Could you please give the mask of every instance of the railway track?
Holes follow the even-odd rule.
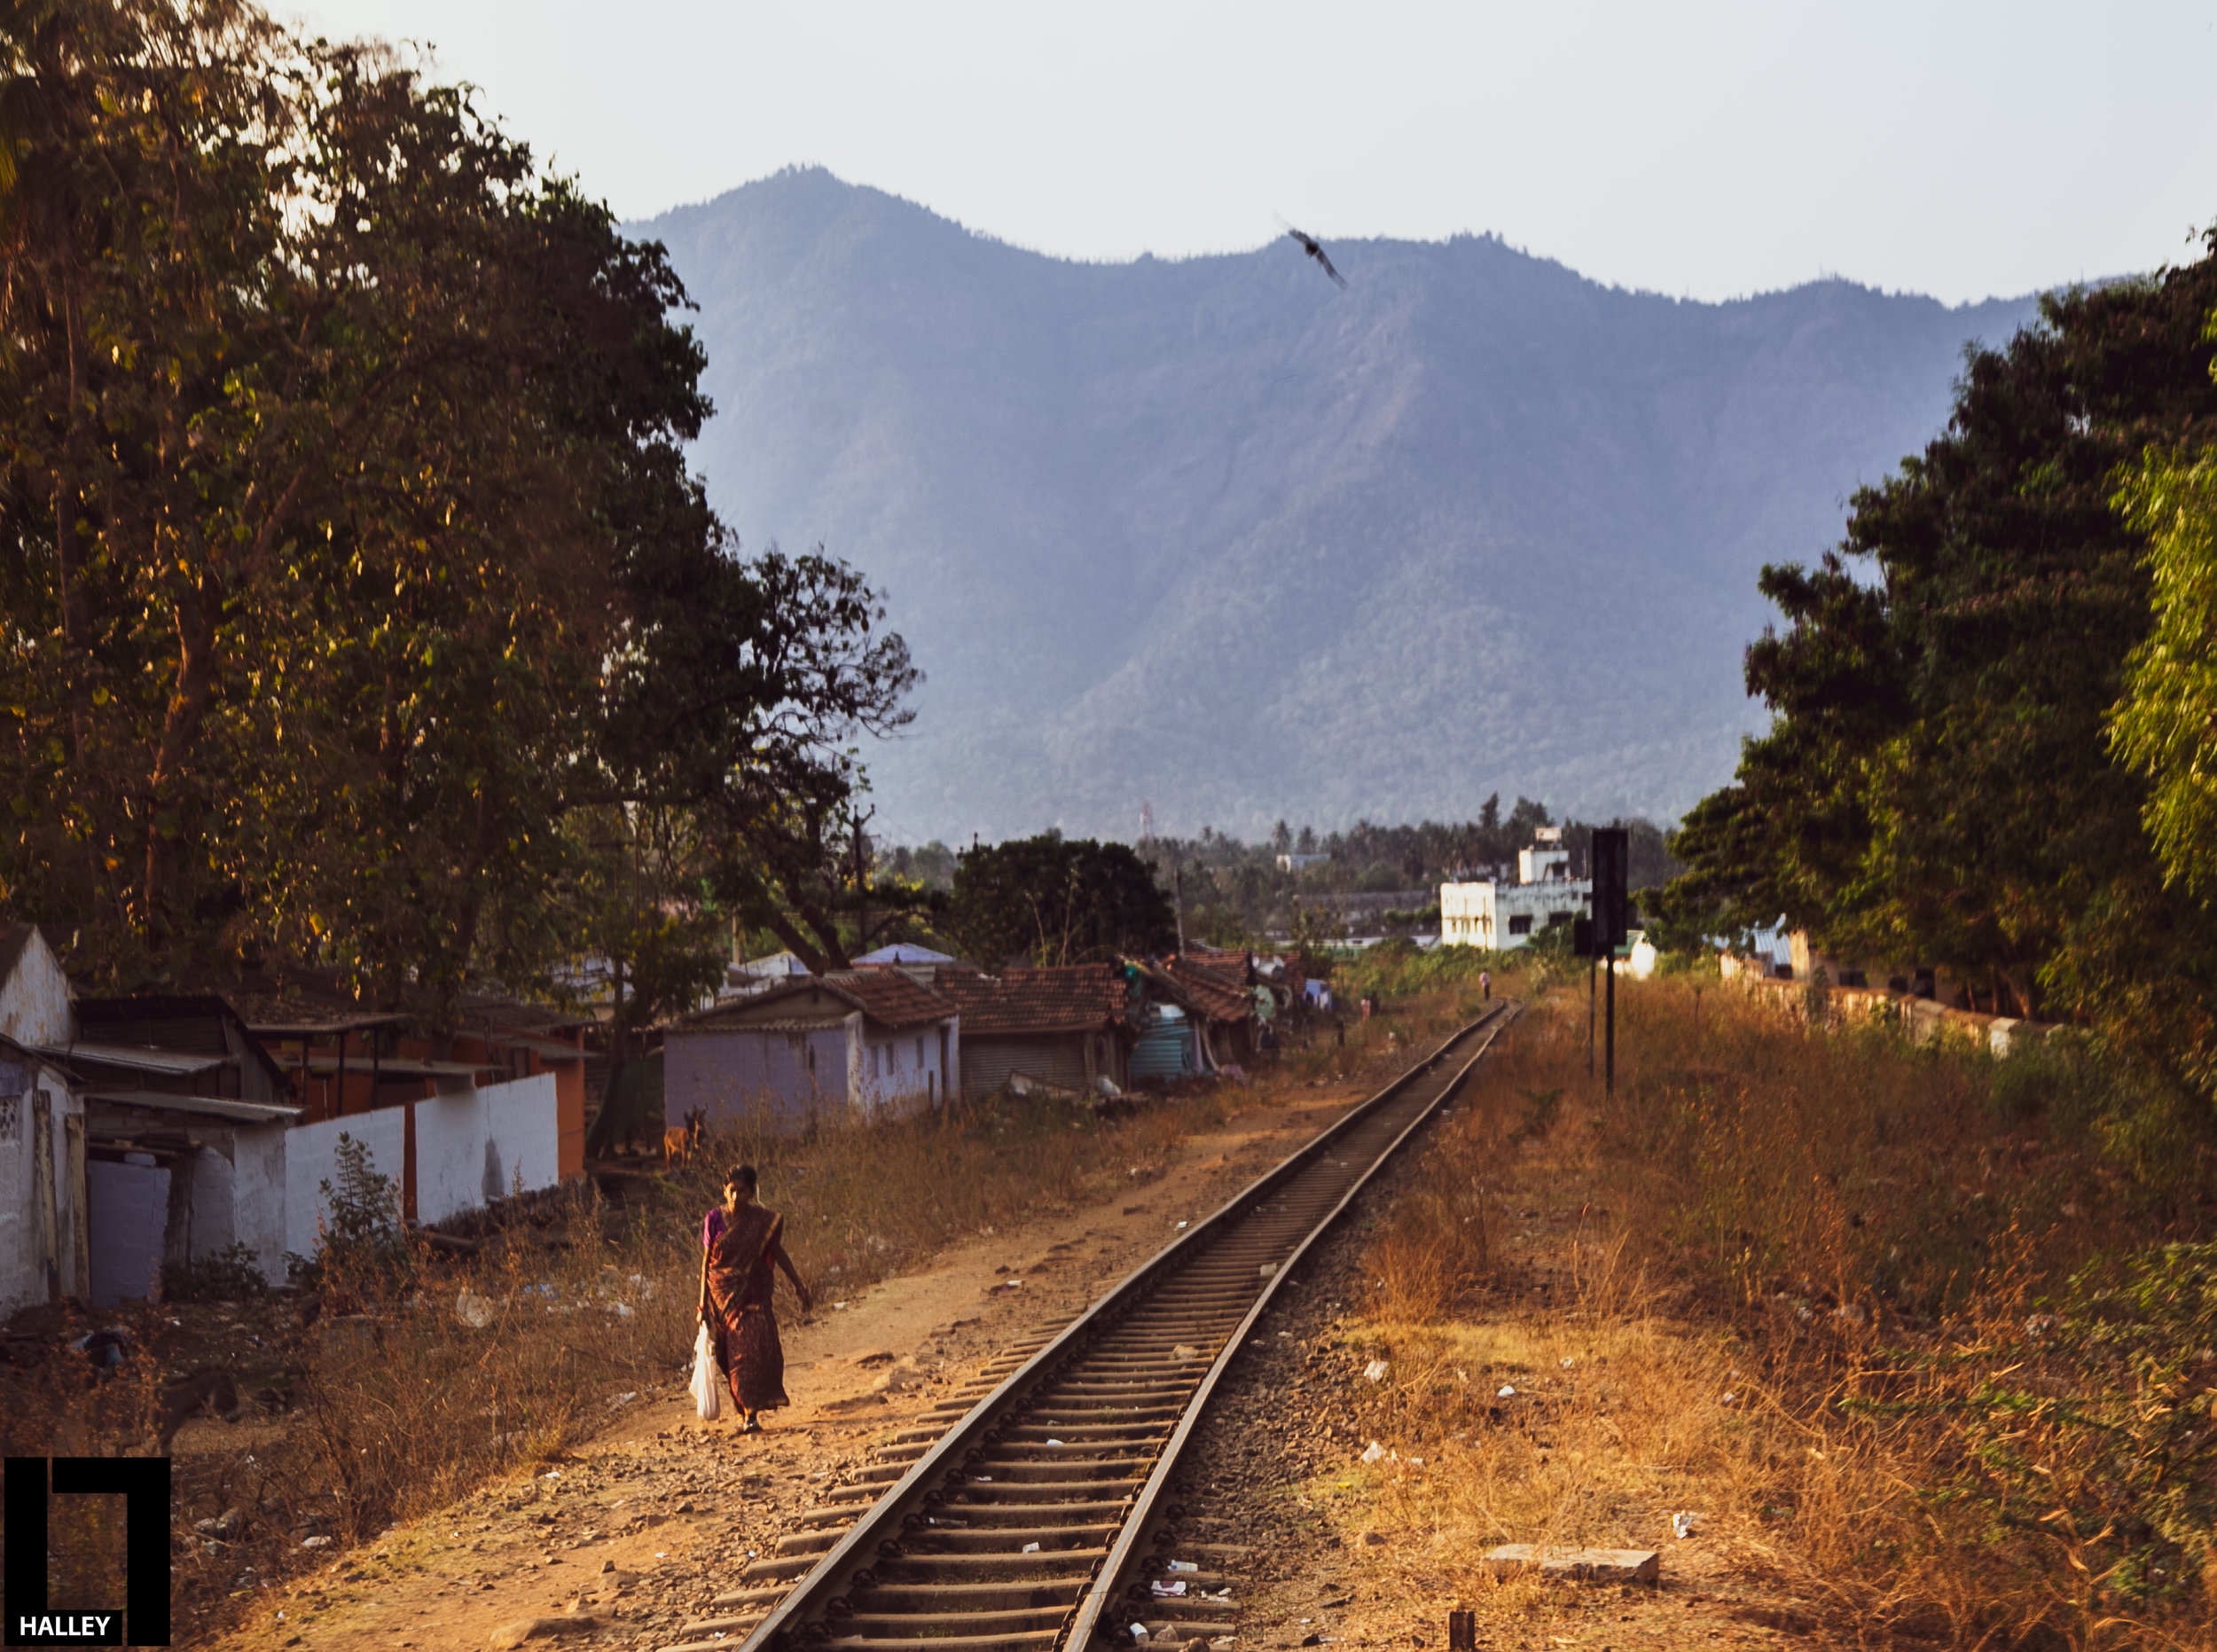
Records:
[[[759,1652],[1045,1652],[1108,1638],[1131,1645],[1135,1625],[1156,1645],[1228,1632],[1234,1612],[1228,1567],[1238,1553],[1198,1539],[1167,1494],[1180,1453],[1219,1380],[1288,1272],[1404,1140],[1453,1095],[1515,1008],[1504,1003],[1447,1038],[1434,1053],[1166,1247],[1075,1319],[1005,1349],[967,1390],[929,1413],[742,1574],[742,1587],[716,1600],[726,1615],[687,1624],[685,1647]]]

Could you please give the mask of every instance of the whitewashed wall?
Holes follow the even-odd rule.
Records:
[[[182,1232],[172,1231],[166,1250],[168,1255],[195,1258],[221,1251],[236,1239],[236,1180],[231,1158],[213,1147],[204,1145],[175,1168],[189,1180],[189,1197],[176,1202],[171,1212],[172,1224],[182,1224]]]
[[[556,1076],[549,1072],[491,1086],[479,1092],[487,1101],[487,1137],[481,1155],[486,1183],[497,1179],[499,1194],[505,1196],[514,1189],[519,1177],[525,1191],[553,1186],[560,1179],[560,1133]]]
[[[320,1221],[328,1209],[319,1192],[319,1183],[336,1180],[338,1141],[342,1133],[368,1145],[372,1169],[399,1184],[404,1170],[405,1124],[403,1108],[394,1107],[291,1128],[286,1138],[284,1249],[304,1257],[315,1254]]]
[[[0,1033],[30,1047],[65,1045],[73,1040],[69,983],[55,955],[36,929],[32,929],[13,970],[0,983]]]
[[[936,1104],[945,1097],[952,1077],[941,1068],[939,1028],[935,1025],[921,1030],[864,1037],[857,1048],[856,1069],[859,1077],[854,1092],[858,1105],[866,1117],[899,1116]],[[949,1030],[947,1067],[955,1067],[959,1027]]]
[[[552,1186],[560,1180],[560,1120],[556,1076],[549,1072],[486,1087],[461,1089],[416,1102],[416,1219],[431,1224],[508,1195],[519,1183],[526,1192]],[[318,1219],[326,1212],[318,1186],[336,1177],[338,1136],[344,1132],[370,1145],[374,1170],[400,1182],[405,1167],[405,1108],[397,1106],[298,1127],[284,1132],[284,1237],[273,1278],[282,1277],[282,1250],[309,1257],[316,1246]]]
[[[674,1126],[693,1108],[702,1108],[710,1131],[734,1129],[749,1123],[797,1131],[820,1114],[844,1110],[851,1066],[849,1030],[843,1026],[806,1032],[729,1027],[671,1032],[664,1043],[664,1113]]]
[[[45,1302],[47,1290],[38,1227],[33,1151],[32,1095],[27,1087],[15,1096],[0,1096],[0,1320],[24,1307]]]
[[[434,1223],[465,1210],[482,1207],[486,1202],[487,1092],[470,1088],[415,1103],[417,1142],[417,1217],[420,1222]]]
[[[35,1062],[22,1063],[11,1057],[6,1060],[23,1092],[12,1100],[0,1096],[0,1320],[23,1307],[47,1301],[47,1278],[38,1208],[38,1178],[42,1173],[51,1176],[57,1261],[63,1296],[82,1300],[90,1282],[80,1275],[77,1238],[85,1229],[80,1204],[82,1195],[70,1165],[71,1120],[82,1130],[82,1100],[64,1088],[58,1076]],[[51,1124],[50,1162],[42,1165],[36,1161],[35,1097],[44,1091]]]
[[[231,1180],[233,1240],[252,1249],[262,1273],[273,1285],[286,1280],[287,1163],[288,1138],[294,1133],[286,1124],[232,1126]]]

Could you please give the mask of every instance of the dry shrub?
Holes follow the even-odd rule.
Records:
[[[1144,1108],[1123,1118],[1101,1119],[1090,1106],[1043,1098],[1000,1098],[964,1107],[952,1117],[926,1115],[866,1128],[823,1127],[798,1136],[748,1129],[709,1139],[693,1164],[673,1178],[654,1219],[673,1249],[668,1264],[697,1267],[699,1217],[718,1201],[729,1166],[750,1162],[762,1176],[761,1199],[786,1217],[786,1243],[803,1277],[832,1296],[866,1286],[936,1252],[950,1241],[1096,1197],[1104,1185],[1152,1177],[1183,1135],[1223,1121],[1226,1101],[1210,1092],[1197,1100]]]
[[[1474,1305],[1488,1278],[1488,1216],[1481,1177],[1485,1163],[1495,1148],[1489,1131],[1468,1127],[1442,1133],[1382,1223],[1363,1259],[1367,1310],[1381,1322],[1411,1325],[1435,1323]]]
[[[858,1289],[957,1241],[1152,1178],[1179,1139],[1222,1120],[1227,1100],[1206,1097],[1109,1121],[1047,1100],[986,1104],[953,1117],[712,1140],[699,1163],[668,1178],[631,1180],[625,1202],[607,1201],[589,1181],[508,1202],[477,1224],[474,1255],[397,1233],[388,1221],[392,1187],[365,1160],[351,1179],[342,1165],[333,1228],[350,1241],[322,1257],[307,1299],[317,1311],[294,1359],[291,1413],[241,1429],[254,1443],[177,1459],[175,1559],[179,1643],[200,1640],[253,1608],[257,1593],[382,1531],[563,1452],[634,1395],[679,1384],[691,1359],[701,1214],[719,1198],[725,1167],[741,1159],[759,1166],[764,1202],[785,1214],[795,1264],[822,1297]],[[160,1433],[162,1372],[137,1348],[118,1374],[99,1380],[79,1355],[52,1355],[34,1371],[11,1371],[0,1434],[10,1453],[148,1452]],[[56,1525],[57,1584],[120,1574],[120,1513],[81,1499]],[[68,1598],[121,1599],[114,1587],[88,1587]],[[164,1314],[146,1308],[134,1318],[151,1332]],[[219,1534],[198,1529],[231,1515]]]
[[[74,1351],[41,1359],[27,1357],[27,1350],[0,1349],[0,1454],[9,1458],[139,1455],[150,1452],[149,1437],[161,1408],[158,1375],[141,1362],[110,1373]],[[125,1506],[121,1497],[74,1495],[53,1499],[48,1505],[49,1599],[94,1607],[121,1604],[126,1596]],[[98,1323],[76,1311],[50,1317],[65,1337],[93,1331]]]
[[[2166,1174],[2150,1178],[2113,1145],[2132,1134],[2065,1060],[2044,1075],[1964,1047],[1914,1047],[1884,1027],[1821,1027],[1736,994],[1660,981],[1619,990],[1618,1091],[1612,1098],[1586,1080],[1582,991],[1525,1017],[1364,1259],[1371,1293],[1344,1354],[1362,1423],[1399,1454],[1319,1489],[1431,1538],[1390,1560],[1415,1578],[1502,1540],[1657,1546],[1683,1511],[1701,1535],[1679,1562],[1735,1568],[1862,1637],[1908,1632],[1958,1644],[2217,1646],[2217,1251],[2200,1242],[2213,1211],[2175,1163],[2182,1155],[2208,1188],[2206,1144],[2169,1114]],[[1493,1303],[1469,1286],[1461,1199],[1480,1203],[1494,1238]],[[1469,1593],[1492,1613],[1555,1609],[1536,1585],[1496,1588],[1470,1576]],[[1351,1369],[1376,1356],[1392,1373],[1373,1389]]]

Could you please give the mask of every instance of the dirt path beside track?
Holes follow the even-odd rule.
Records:
[[[491,1486],[268,1594],[251,1619],[215,1643],[224,1648],[302,1648],[310,1652],[367,1652],[367,1648],[490,1647],[502,1628],[553,1616],[579,1621],[568,1643],[649,1648],[671,1644],[753,1557],[768,1554],[795,1516],[1013,1339],[1071,1317],[1116,1279],[1365,1093],[1342,1085],[1239,1111],[1223,1126],[1189,1138],[1163,1163],[1134,1166],[1123,1197],[969,1241],[941,1255],[930,1267],[876,1284],[838,1309],[821,1300],[811,1322],[787,1325],[787,1390],[796,1402],[753,1437],[694,1420],[675,1349],[668,1382],[620,1402],[608,1426],[560,1460]]]

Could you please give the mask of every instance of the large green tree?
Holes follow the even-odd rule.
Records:
[[[1785,622],[1748,651],[1748,685],[1774,711],[1771,729],[1746,745],[1735,783],[1692,812],[1673,847],[1688,869],[1663,903],[1677,924],[1717,932],[1784,915],[1835,949],[1897,964],[1936,966],[2002,988],[2021,1006],[2072,1007],[2134,1037],[2162,1021],[2176,1034],[2177,985],[2205,978],[2208,920],[2166,893],[2141,822],[2145,785],[2111,756],[2103,724],[2150,619],[2145,534],[2113,505],[2117,474],[2152,445],[2199,444],[2217,430],[2217,397],[2202,323],[2217,294],[2217,258],[2207,256],[2152,278],[2057,294],[2007,348],[1970,355],[1947,430],[1891,479],[1856,496],[1845,545],[1815,568],[1767,568],[1761,583]]]
[[[1127,845],[1048,834],[975,848],[958,859],[944,928],[971,958],[991,969],[1018,959],[1049,966],[1165,952],[1176,944],[1176,913],[1168,896],[1145,862]]]
[[[648,912],[692,912],[764,857],[746,846],[799,799],[836,813],[858,782],[852,734],[896,725],[913,669],[860,576],[825,556],[739,558],[682,457],[709,412],[682,289],[659,247],[638,245],[450,89],[379,48],[303,41],[236,0],[0,0],[0,212],[7,394],[0,412],[0,574],[11,621],[0,651],[0,775],[12,807],[0,848],[0,903],[81,935],[80,968],[124,981],[247,958],[334,970],[386,998],[447,1004],[469,979],[547,980],[565,956],[632,936],[660,957],[670,938]],[[656,980],[701,975],[701,947],[688,963],[654,962]]]
[[[2149,536],[2154,625],[2129,658],[2124,693],[2114,712],[2111,729],[2119,754],[2150,783],[2143,816],[2167,877],[2205,903],[2217,897],[2217,448],[2193,453],[2170,450],[2149,453],[2119,497],[2130,521]]]

